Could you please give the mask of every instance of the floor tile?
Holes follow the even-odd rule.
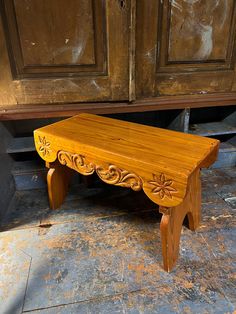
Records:
[[[1,221],[0,226],[0,230],[3,231],[20,228],[26,228],[38,226],[41,218],[46,211],[48,211],[49,206],[48,203],[47,194],[46,190],[32,190],[28,191],[17,191],[14,196],[11,203],[7,213],[3,220]]]
[[[0,235],[0,314],[13,314],[21,313],[23,306],[29,271],[30,270],[31,258],[19,245],[16,248],[14,241],[15,241],[15,237],[14,233],[5,233]],[[20,234],[18,231],[18,238],[24,238],[25,234]]]
[[[155,313],[232,313],[236,304],[235,286],[236,260],[236,222],[234,208],[224,200],[224,196],[234,192],[233,176],[218,170],[207,170],[203,176],[202,224],[196,232],[189,231],[185,226],[182,230],[179,259],[175,268],[170,274],[163,271],[160,235],[160,216],[156,207],[143,193],[136,193],[127,189],[100,185],[88,189],[83,186],[73,186],[60,210],[50,211],[46,191],[24,191],[16,193],[12,209],[5,218],[3,225],[5,232],[0,233],[0,255],[1,269],[0,298],[1,304],[0,313],[21,313],[22,309],[28,313]]]

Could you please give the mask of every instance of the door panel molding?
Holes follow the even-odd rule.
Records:
[[[88,1],[80,0],[76,2],[72,0],[67,1],[67,5],[70,9],[70,16],[64,12],[64,6],[60,5],[61,1],[56,0],[48,1],[45,0],[30,2],[22,6],[22,0],[9,0],[2,2],[1,8],[4,25],[5,33],[10,59],[13,76],[15,79],[30,78],[71,76],[107,75],[107,40],[105,2],[100,0],[90,0]],[[71,28],[63,26],[68,23]],[[34,18],[34,23],[32,23],[32,15]],[[64,16],[63,24],[60,22]],[[50,20],[53,19],[53,27]]]
[[[0,73],[0,108],[6,108],[17,105],[63,104],[85,102],[124,101],[129,100],[129,53],[131,0],[126,0],[122,8],[117,0],[0,0],[0,52]]]
[[[137,99],[150,97],[154,97],[168,95],[186,95],[216,93],[230,92],[235,90],[236,83],[236,69],[235,65],[236,53],[236,2],[232,0],[148,0],[150,1],[141,0],[137,2],[137,31],[136,76],[136,91]]]
[[[235,51],[234,53],[235,42],[236,20],[236,3],[232,0],[222,0],[218,1],[219,5],[213,4],[216,1],[207,1],[203,8],[210,10],[210,12],[201,12],[200,1],[195,1],[195,5],[185,1],[174,0],[176,1],[163,0],[163,2],[159,2],[160,10],[157,35],[158,41],[158,56],[156,72],[182,72],[197,71],[230,70],[234,69]],[[225,14],[224,18],[221,14]]]

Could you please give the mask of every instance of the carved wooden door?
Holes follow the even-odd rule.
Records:
[[[41,104],[117,100],[128,99],[128,91],[129,65],[128,61],[129,7],[129,1],[103,0],[0,0],[1,19],[0,28],[0,107],[24,104]]]
[[[236,12],[235,8],[236,4],[235,0],[141,0],[137,2],[137,50],[136,58],[137,62],[136,79],[136,92],[138,98],[162,95],[167,95],[190,94],[196,93],[203,94],[215,92],[227,92],[236,90],[235,69],[235,58]]]

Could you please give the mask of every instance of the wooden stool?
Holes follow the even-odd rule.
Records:
[[[143,190],[148,197],[159,206],[159,210],[163,215],[161,221],[161,234],[164,269],[169,272],[174,266],[178,258],[180,237],[183,220],[187,214],[190,229],[195,230],[199,225],[201,213],[201,192],[200,169],[211,165],[216,159],[218,151],[219,141],[198,136],[107,118],[90,114],[82,114],[33,131],[36,148],[40,156],[44,159],[49,170],[47,178],[49,199],[51,208],[56,209],[62,204],[66,195],[69,181],[72,171],[75,170],[84,175],[90,175],[95,172],[105,183],[131,188],[135,191]]]

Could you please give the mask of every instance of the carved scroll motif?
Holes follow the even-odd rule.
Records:
[[[177,190],[172,186],[173,184],[173,180],[169,179],[166,179],[164,174],[163,173],[158,177],[157,175],[153,174],[153,177],[154,181],[147,182],[155,187],[152,189],[152,193],[157,194],[158,194],[161,199],[162,199],[165,197],[172,199],[172,193],[177,192]]]
[[[64,151],[59,151],[58,154],[58,158],[59,162],[63,165],[65,165],[77,171],[82,174],[87,175],[92,174],[95,170],[95,165],[94,165],[91,163],[86,162],[85,156],[78,154],[72,154],[68,152]]]
[[[108,169],[104,169],[104,168],[99,166],[95,169],[99,177],[105,182],[109,184],[112,184],[133,189],[134,191],[138,191],[142,189],[142,182],[141,178],[136,175],[125,170],[119,168],[114,165],[109,165]]]
[[[128,171],[111,164],[106,166],[100,166],[88,161],[84,155],[78,154],[74,154],[64,151],[58,151],[58,159],[61,164],[73,169],[84,175],[88,175],[93,174],[95,170],[100,179],[106,183],[123,187],[131,188],[135,191],[140,191],[143,187],[143,182],[141,178],[137,175]],[[167,179],[163,173],[159,175],[153,174],[153,180],[147,182],[154,187],[150,192],[155,195],[162,200],[166,197],[172,200],[173,194],[178,191],[173,187],[173,180]]]
[[[78,154],[74,154],[64,151],[58,151],[58,159],[61,164],[69,167],[77,171],[82,174],[87,175],[91,174],[96,171],[101,180],[109,184],[118,185],[118,186],[127,187],[133,189],[134,191],[138,191],[142,189],[142,182],[141,178],[134,174],[130,173],[126,170],[121,169],[114,165],[110,165],[106,168],[101,166],[97,166],[92,163],[87,161],[85,156]]]

